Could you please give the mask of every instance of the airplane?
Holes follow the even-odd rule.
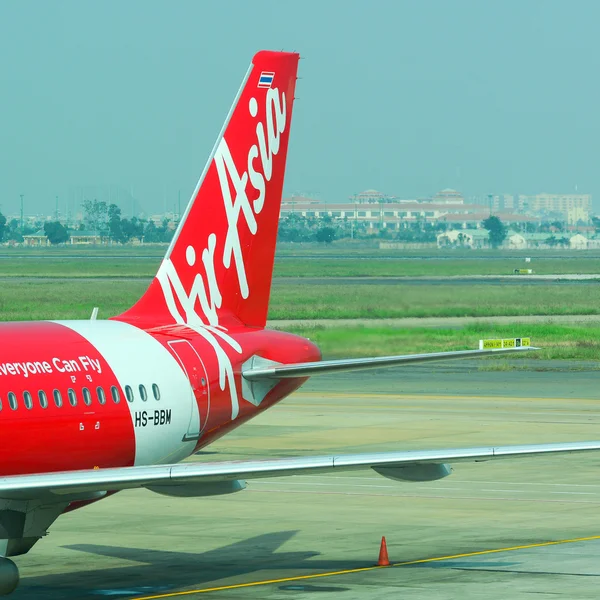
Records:
[[[141,488],[169,496],[207,496],[243,491],[249,479],[369,468],[385,477],[401,481],[431,481],[451,474],[449,463],[600,450],[600,442],[402,451],[362,454],[180,463],[195,453],[293,393],[312,375],[526,351],[532,346],[341,360],[322,360],[318,347],[307,339],[266,328],[267,315],[299,57],[297,53],[261,51],[255,55],[161,265],[144,295],[127,312],[108,319],[0,323],[0,595],[10,594],[19,584],[19,570],[10,558],[28,552],[61,514],[84,507],[124,489]]]

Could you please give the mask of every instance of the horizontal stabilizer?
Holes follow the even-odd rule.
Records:
[[[499,355],[540,349],[532,346],[522,346],[520,347],[478,350],[455,351],[423,354],[391,356],[351,359],[335,360],[279,365],[271,365],[247,369],[242,372],[244,378],[250,381],[255,381],[267,379],[276,379],[306,377],[327,373],[397,366],[404,364],[467,358],[477,358],[492,355]]]

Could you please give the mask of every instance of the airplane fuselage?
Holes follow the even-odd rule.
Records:
[[[278,362],[319,359],[318,349],[308,341],[289,334],[266,330],[241,329],[227,332],[242,351],[226,347],[227,358],[219,357],[205,336],[185,326],[163,327],[150,332],[120,320],[9,323],[0,324],[0,432],[0,476],[46,472],[173,463],[180,461],[278,401],[300,386],[306,379],[288,379],[262,392],[252,389],[242,381],[241,370],[245,362],[255,355]],[[232,366],[233,382],[223,375],[223,360]]]

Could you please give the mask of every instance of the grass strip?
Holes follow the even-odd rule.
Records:
[[[476,317],[489,316],[595,314],[600,313],[600,294],[597,284],[511,285],[498,285],[480,284],[458,285],[445,284],[441,285],[403,285],[399,283],[390,285],[307,285],[295,284],[275,285],[273,289],[269,314],[269,319],[337,319],[344,318],[367,319],[412,317]]]
[[[274,286],[269,313],[269,319],[366,319],[414,317],[438,317],[540,315],[579,315],[600,314],[600,295],[596,284],[582,284],[502,286],[482,285],[346,285],[342,286],[285,284]],[[0,282],[0,320],[67,319],[88,318],[93,306],[99,306],[101,318],[118,314],[133,304],[143,294],[150,280],[71,280],[65,281],[16,279]]]
[[[600,274],[600,259],[592,257],[575,259],[569,258],[535,259],[530,263],[524,263],[524,256],[498,259],[479,258],[447,259],[441,258],[386,259],[374,258],[318,258],[304,259],[291,258],[278,260],[275,265],[275,277],[393,277],[495,275],[512,275],[515,269],[530,268],[537,274]]]
[[[515,268],[532,268],[536,274],[597,274],[600,279],[600,258],[596,256],[573,255],[566,257],[547,257],[533,258],[531,263],[524,263],[524,256],[508,257],[444,257],[419,258],[370,256],[316,256],[308,254],[305,258],[279,256],[275,263],[274,277],[298,278],[315,277],[441,277],[445,276],[512,275]],[[72,254],[51,249],[42,251],[24,250],[19,254],[4,251],[0,252],[0,277],[152,277],[158,269],[164,247],[151,252],[145,249],[136,250],[139,254],[125,253],[123,249],[107,250],[96,252],[77,250],[71,250]]]
[[[537,324],[509,326],[501,325],[481,325],[477,324],[458,329],[440,329],[420,328],[408,329],[353,327],[338,328],[302,327],[287,328],[287,330],[310,339],[320,347],[325,358],[379,356],[476,349],[479,339],[519,337],[530,336],[533,344],[542,348],[540,351],[515,355],[511,355],[511,362],[524,359],[531,360],[565,360],[600,361],[600,327],[589,327]],[[503,370],[512,366],[505,365],[492,370]],[[498,358],[485,359],[496,364]]]

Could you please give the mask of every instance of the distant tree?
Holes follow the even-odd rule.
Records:
[[[296,213],[292,213],[281,220],[279,225],[278,236],[278,240],[286,242],[297,242],[314,241],[317,223],[314,218],[305,217]]]
[[[161,240],[159,241],[166,242],[171,242],[175,232],[175,230],[170,227],[170,220],[164,217],[162,224],[160,228],[158,228],[161,233]]]
[[[109,205],[107,210],[108,220],[108,228],[111,239],[119,243],[124,243],[128,240],[124,236],[122,227],[121,210],[116,204]]]
[[[525,231],[528,233],[535,233],[537,228],[536,229],[536,224],[531,222],[527,222],[525,225]]]
[[[92,231],[97,234],[100,231],[105,230],[108,218],[108,204],[104,201],[99,201],[96,199],[93,200],[85,199],[82,204],[85,215],[84,214],[84,219]]]
[[[70,238],[69,234],[66,228],[59,222],[46,222],[44,225],[44,231],[50,243],[54,245],[63,243],[67,242]]]
[[[123,242],[129,241],[134,238],[141,240],[144,234],[144,222],[136,217],[132,217],[130,220],[126,219],[121,220],[122,236]]]
[[[7,220],[5,216],[1,213],[0,214],[0,242],[3,241],[4,237],[5,230],[7,229],[6,224],[7,224]]]
[[[159,228],[155,224],[151,219],[147,224],[144,230],[144,238],[145,242],[152,243],[161,242],[161,232]]]
[[[12,219],[7,225],[4,231],[4,241],[13,241],[19,243],[23,243],[23,238],[20,232],[20,223],[18,219]]]
[[[570,240],[568,237],[564,236],[558,240],[558,244],[562,245],[565,248],[570,246]]]
[[[330,227],[323,227],[317,231],[316,236],[316,241],[319,242],[329,244],[333,242],[336,236],[336,232],[334,228]]]
[[[553,235],[552,235],[545,240],[545,242],[548,246],[553,247],[557,246],[559,244],[559,240]]]
[[[482,222],[483,227],[489,232],[489,238],[491,247],[495,249],[499,248],[507,237],[507,229],[497,216],[490,216]]]

